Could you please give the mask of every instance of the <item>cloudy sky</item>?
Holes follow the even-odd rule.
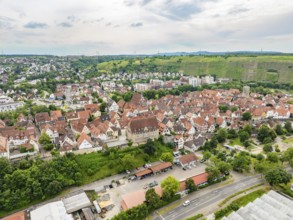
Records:
[[[0,0],[0,52],[7,54],[54,54],[58,55],[75,54],[95,55],[100,54],[133,54],[165,52],[206,50],[210,51],[261,50],[269,50],[287,52],[293,52],[293,0],[287,0],[159,0]]]

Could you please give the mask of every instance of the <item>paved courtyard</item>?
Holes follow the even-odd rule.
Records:
[[[163,173],[145,178],[141,180],[137,180],[130,182],[126,179],[124,185],[121,185],[115,188],[111,189],[110,189],[106,192],[109,193],[113,202],[115,206],[112,210],[108,212],[106,216],[107,218],[111,218],[115,215],[119,213],[120,209],[120,204],[122,196],[128,193],[136,191],[143,189],[144,185],[152,182],[155,180],[160,184],[165,178],[171,175],[172,176],[179,180],[183,180],[189,177],[205,172],[205,165],[198,162],[197,166],[192,168],[185,171],[180,167],[174,166],[173,165],[173,169]]]

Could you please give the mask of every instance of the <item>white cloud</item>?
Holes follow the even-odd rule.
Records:
[[[237,1],[231,0],[101,0],[73,0],[69,1],[61,0],[31,0],[21,1],[1,0],[0,32],[0,49],[8,53],[33,53],[74,54],[82,53],[87,54],[94,54],[98,51],[102,54],[140,53],[155,53],[159,51],[185,51],[208,50],[215,51],[248,50],[257,50],[261,47],[270,50],[289,52],[293,51],[292,38],[293,33],[290,22],[293,18],[293,2],[288,0],[241,0]]]

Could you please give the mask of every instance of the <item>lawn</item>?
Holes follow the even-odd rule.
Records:
[[[157,141],[153,142],[157,148],[155,155],[150,156],[144,153],[142,147],[130,147],[123,149],[117,150],[119,149],[112,149],[108,151],[104,152],[98,152],[80,155],[76,156],[75,158],[81,170],[83,177],[82,184],[85,184],[114,175],[125,171],[125,168],[123,167],[122,160],[123,157],[128,154],[133,155],[135,159],[134,164],[135,162],[135,167],[139,167],[146,163],[158,161],[162,153],[167,152],[173,152],[168,146],[164,145]]]
[[[239,138],[235,138],[235,139],[230,140],[230,145],[233,146],[238,145],[239,146],[243,146],[242,143],[241,143]]]
[[[283,143],[289,144],[293,144],[293,137],[290,137],[290,138],[283,140]]]
[[[243,190],[237,192],[224,199],[221,203],[218,204],[220,207],[227,203],[228,201],[237,196],[243,193],[255,188],[260,186],[264,184],[261,184],[263,183],[259,184],[253,186],[249,188],[247,188]]]

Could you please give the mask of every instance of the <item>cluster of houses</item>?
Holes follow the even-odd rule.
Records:
[[[35,117],[19,115],[16,126],[6,126],[5,121],[0,121],[0,138],[1,136],[0,152],[2,156],[8,156],[10,152],[20,147],[25,147],[28,151],[31,149],[38,150],[38,136],[42,133],[46,133],[56,148],[63,152],[88,149],[100,150],[106,147],[127,146],[130,142],[136,145],[144,143],[149,139],[156,139],[161,135],[165,136],[167,141],[175,144],[178,150],[185,148],[192,151],[197,150],[213,133],[218,128],[227,128],[240,129],[245,122],[241,119],[244,112],[250,112],[252,116],[252,125],[257,126],[264,120],[276,123],[282,123],[293,115],[293,105],[288,103],[293,99],[286,94],[270,95],[265,96],[250,92],[245,88],[244,93],[237,89],[221,90],[207,90],[185,93],[179,96],[168,95],[156,100],[147,100],[139,93],[134,94],[130,102],[121,101],[116,102],[105,95],[102,90],[97,90],[99,95],[107,102],[106,112],[102,114],[99,104],[80,103],[82,108],[72,111],[64,112],[60,110],[37,113]],[[83,89],[86,98],[93,94],[93,89]],[[226,111],[221,110],[220,106],[226,106]],[[65,85],[57,88],[67,88]]]
[[[13,111],[20,107],[24,106],[24,102],[20,101],[22,102],[14,102],[14,101],[11,97],[4,95],[0,95],[0,113],[3,112]]]

